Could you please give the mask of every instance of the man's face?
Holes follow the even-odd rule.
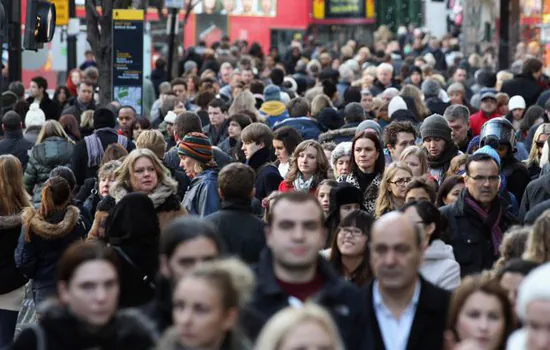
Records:
[[[550,319],[548,316],[550,313],[550,301],[536,300],[538,301],[533,301],[527,305],[526,313],[525,326],[527,330],[527,344],[526,348],[530,350],[546,350],[550,349]]]
[[[229,66],[225,67],[221,70],[221,79],[224,84],[229,84],[231,79],[232,68]]]
[[[426,150],[427,150],[429,154],[433,159],[437,159],[442,153],[445,147],[446,142],[442,138],[436,137],[426,137],[423,141],[423,145]]]
[[[231,13],[235,8],[235,0],[224,0],[223,3],[224,9],[228,12],[226,13]]]
[[[253,72],[250,70],[243,70],[242,73],[242,79],[245,83],[245,84],[249,85],[252,81],[254,78]]]
[[[304,203],[296,203],[283,199],[274,207],[272,212],[273,218],[271,225],[267,230],[267,244],[271,249],[273,253],[275,264],[282,269],[289,271],[298,271],[310,268],[317,263],[318,256],[318,252],[322,249],[326,239],[326,231],[323,225],[323,213],[318,204],[311,201]]]
[[[488,114],[492,114],[497,108],[497,101],[491,98],[487,98],[481,101],[480,109],[481,109],[483,113]]]
[[[391,82],[392,74],[389,70],[385,69],[382,69],[377,72],[377,77],[380,82],[384,85],[388,85]]]
[[[371,95],[362,95],[361,100],[361,105],[364,109],[364,110],[368,112],[372,111],[373,107],[373,96]]]
[[[388,148],[390,152],[391,156],[394,161],[399,161],[400,157],[403,150],[410,146],[415,146],[415,136],[411,133],[405,132],[401,132],[397,134],[397,141],[396,143],[392,148],[391,144]]]
[[[242,148],[241,148],[244,153],[247,160],[248,160],[259,150],[265,147],[263,143],[258,144],[254,142],[243,142],[242,144]]]
[[[208,238],[199,236],[199,237],[178,244],[171,257],[168,260],[167,256],[161,255],[160,270],[161,274],[166,278],[170,280],[175,284],[184,277],[188,275],[193,268],[202,262],[215,260],[220,254],[214,242]]]
[[[222,112],[221,108],[217,107],[213,107],[209,106],[208,109],[208,113],[210,121],[210,123],[214,126],[219,126],[222,124],[226,117],[226,113]]]
[[[176,85],[175,84],[172,88],[174,94],[181,99],[185,101],[186,100],[186,96],[187,90],[185,86],[186,85],[180,84]]]
[[[271,13],[273,5],[272,0],[262,0],[261,3],[263,12],[266,14],[267,14]]]
[[[135,118],[135,114],[133,110],[129,108],[123,108],[119,110],[118,119],[120,127],[123,130],[128,130]]]
[[[39,88],[37,84],[35,82],[31,81],[30,86],[30,95],[34,98],[41,97],[43,94],[43,88]]]
[[[494,161],[489,160],[485,161],[475,161],[470,163],[469,168],[469,173],[466,177],[466,187],[470,195],[478,202],[482,204],[490,204],[496,197],[499,189],[500,179],[498,166]]]
[[[452,139],[456,144],[460,144],[466,140],[468,135],[467,134],[469,129],[469,125],[468,124],[465,120],[458,118],[457,119],[451,120],[448,121],[449,126],[451,129],[451,135]]]
[[[82,103],[87,104],[91,102],[93,98],[93,87],[85,84],[81,84],[78,90],[78,98]]]
[[[456,70],[453,76],[453,81],[456,82],[463,83],[466,81],[467,75],[465,70],[460,68]]]

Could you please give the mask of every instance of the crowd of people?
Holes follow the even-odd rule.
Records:
[[[400,29],[396,35],[380,26],[371,47],[351,40],[341,47],[294,39],[287,54],[273,49],[267,55],[254,43],[221,41],[208,48],[203,45],[188,49],[180,64],[181,76],[167,82],[166,61],[161,57],[147,82],[156,96],[139,116],[134,107],[112,102],[101,107],[94,98],[98,73],[91,56],[82,68],[69,72],[66,86],[59,86],[50,99],[47,80],[37,76],[27,84],[11,82],[7,93],[17,96],[17,102],[4,108],[0,152],[0,349],[135,349],[282,350],[315,349],[550,350],[550,238],[550,80],[545,74],[538,44],[518,45],[514,64],[507,70],[495,71],[493,50],[464,57],[454,37],[435,38],[419,30]],[[33,300],[38,321],[14,335],[25,293]]]

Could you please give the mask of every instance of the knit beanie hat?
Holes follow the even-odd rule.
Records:
[[[164,122],[171,124],[174,124],[177,116],[175,112],[169,110],[164,119]]]
[[[334,108],[330,107],[326,107],[321,110],[317,116],[317,120],[319,124],[326,129],[331,130],[338,129],[345,124],[343,119]]]
[[[488,145],[485,145],[474,152],[473,154],[486,154],[493,158],[500,168],[501,162],[500,157],[497,151],[492,147]]]
[[[106,108],[99,108],[94,112],[93,119],[94,124],[94,129],[107,128],[114,128],[116,124],[116,117],[114,113],[110,109]]]
[[[332,152],[331,155],[331,160],[330,158],[331,163],[334,167],[338,159],[344,156],[351,156],[352,148],[352,142],[346,141],[347,142],[342,142],[338,144]]]
[[[272,101],[281,101],[281,91],[279,87],[275,85],[271,84],[264,88],[264,100],[265,102]]]
[[[407,110],[407,105],[406,103],[401,96],[394,96],[389,103],[388,108],[388,117],[389,115],[390,119],[394,112],[398,111],[399,110]]]
[[[40,108],[38,103],[32,103],[30,106],[29,110],[26,114],[25,119],[25,125],[27,128],[31,126],[40,126],[44,125],[45,121],[46,121],[45,114]]]
[[[525,109],[526,107],[526,103],[523,97],[519,95],[515,95],[510,98],[508,105],[509,110],[512,111],[516,109]]]
[[[201,133],[195,132],[191,132],[193,133],[188,133],[180,143],[177,151],[178,155],[182,156],[186,156],[191,158],[203,164],[214,165],[212,145],[207,136]]]
[[[439,95],[440,90],[440,86],[439,84],[436,80],[429,78],[422,83],[421,88],[422,92],[426,98],[437,96]]]
[[[381,127],[376,121],[372,120],[365,120],[359,124],[356,130],[355,135],[357,135],[364,131],[368,129],[374,130],[377,134],[379,139],[381,139],[382,132],[382,128]]]
[[[429,137],[436,138],[441,138],[447,142],[451,142],[451,129],[448,124],[448,123],[444,117],[438,114],[433,114],[424,120],[420,128],[421,136],[422,140]]]

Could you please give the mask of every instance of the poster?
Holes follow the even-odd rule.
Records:
[[[217,14],[221,15],[240,16],[272,17],[275,17],[277,13],[277,0],[203,0],[193,9],[196,14],[214,15]]]
[[[196,42],[204,41],[209,48],[213,43],[221,41],[221,40],[224,35],[228,35],[228,15],[216,14],[209,15],[207,14],[198,14],[196,17]]]

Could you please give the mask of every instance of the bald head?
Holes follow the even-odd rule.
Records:
[[[394,211],[386,214],[379,218],[375,223],[373,227],[372,236],[371,241],[374,241],[375,234],[379,234],[383,235],[390,229],[397,229],[408,236],[411,236],[411,241],[414,241],[419,248],[423,241],[423,234],[419,227],[407,216],[403,213]]]

